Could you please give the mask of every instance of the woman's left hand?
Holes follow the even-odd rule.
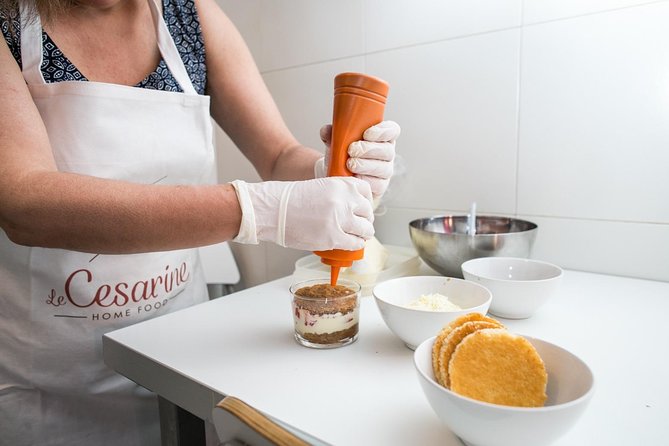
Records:
[[[395,121],[384,121],[367,129],[363,135],[363,140],[353,142],[349,145],[347,167],[357,178],[367,181],[370,185],[374,198],[379,198],[386,190],[393,173],[393,162],[395,155],[396,140],[400,133],[400,126]],[[315,167],[316,178],[325,177],[329,156],[332,126],[327,124],[320,129],[321,140],[326,144],[326,157],[318,160]]]

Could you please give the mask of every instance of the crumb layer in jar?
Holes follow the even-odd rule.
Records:
[[[316,334],[312,333],[300,333],[301,336],[306,340],[315,344],[333,344],[343,340],[350,339],[358,333],[358,325],[357,323],[349,328],[344,330],[331,333]]]

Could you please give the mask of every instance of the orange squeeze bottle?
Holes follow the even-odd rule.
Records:
[[[348,158],[348,147],[351,143],[362,139],[363,134],[366,129],[382,121],[389,87],[385,81],[375,77],[358,73],[341,73],[334,78],[334,102],[332,124],[332,133],[329,162],[327,169],[327,176],[352,176],[346,165]],[[327,251],[315,251],[316,255],[320,256],[322,263],[331,266],[331,273],[330,282],[332,286],[336,285],[341,267],[350,267],[354,261],[362,259],[364,255],[364,249],[353,251],[335,249]]]

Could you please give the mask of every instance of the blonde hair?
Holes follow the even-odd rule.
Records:
[[[76,4],[76,0],[0,0],[0,16],[5,18],[16,17],[20,3],[27,3],[32,18],[39,13],[40,16],[43,22],[47,22],[51,18],[58,13],[65,11]]]

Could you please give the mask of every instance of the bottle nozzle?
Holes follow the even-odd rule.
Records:
[[[331,266],[331,270],[330,285],[334,287],[337,283],[338,278],[340,270],[340,266]]]
[[[322,263],[331,266],[331,284],[332,286],[336,285],[340,270],[341,267],[351,267],[354,261],[363,259],[364,253],[364,248],[356,251],[348,251],[337,249],[334,250],[326,251],[315,251],[314,253],[320,256]]]

